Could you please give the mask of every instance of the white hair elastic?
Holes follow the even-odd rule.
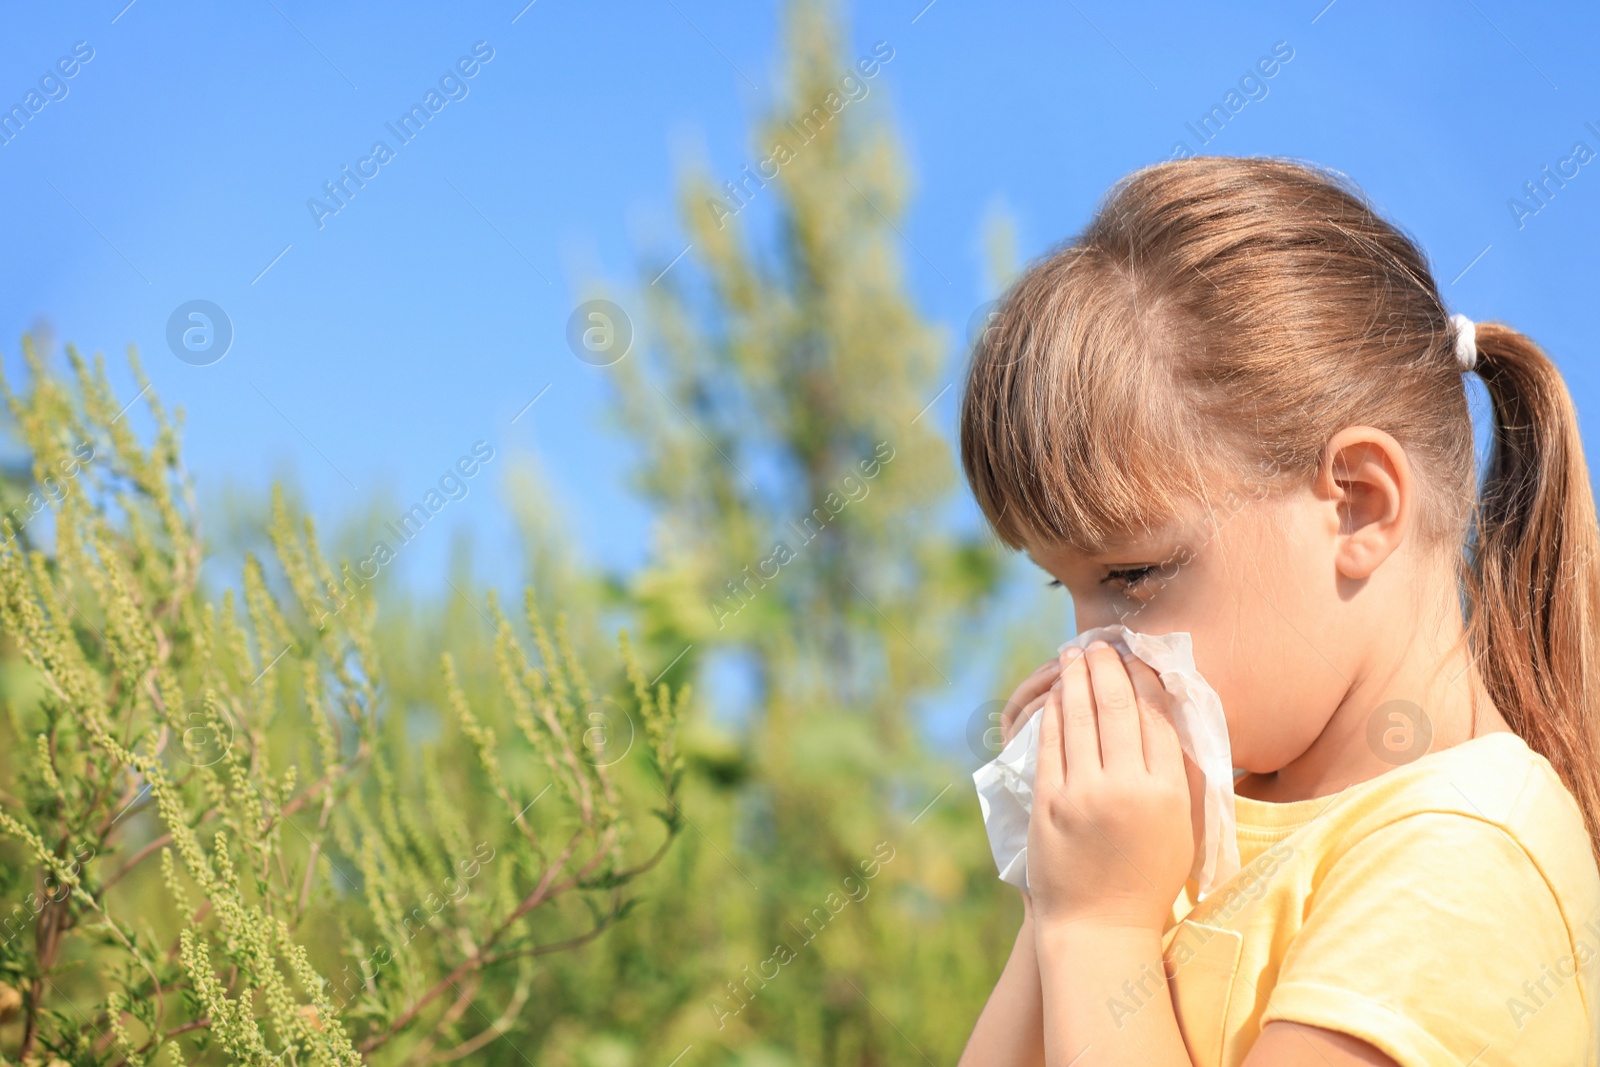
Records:
[[[1456,332],[1455,354],[1464,372],[1473,370],[1476,365],[1478,356],[1475,335],[1475,323],[1463,314],[1454,314],[1449,318]]]

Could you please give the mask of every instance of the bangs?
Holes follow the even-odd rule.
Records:
[[[1177,361],[1205,340],[1172,303],[1145,296],[1131,276],[1099,250],[1072,246],[1030,270],[1013,289],[975,345],[961,413],[961,461],[978,502],[999,539],[1014,549],[1040,544],[1063,544],[1097,555],[1172,521],[1190,503],[1206,499],[1205,479],[1196,457],[1215,453],[1220,446],[1196,433],[1198,382],[1181,383]]]

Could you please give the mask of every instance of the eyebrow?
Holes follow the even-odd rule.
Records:
[[[1092,545],[1075,545],[1069,546],[1074,554],[1084,560],[1092,562],[1099,561],[1105,557],[1133,552],[1135,549],[1155,551],[1165,542],[1182,536],[1184,531],[1177,525],[1149,531],[1141,537],[1118,536],[1107,537]],[[1031,562],[1044,569],[1042,564],[1028,551],[1023,552]]]
[[[1110,536],[1092,545],[1075,544],[1068,547],[1079,557],[1091,563],[1114,563],[1118,560],[1105,560],[1113,555],[1131,555],[1135,549],[1139,549],[1138,555],[1149,555],[1153,558],[1162,556],[1164,543],[1185,537],[1187,532],[1185,526],[1169,525],[1156,530],[1150,530],[1138,537]],[[1024,549],[1024,553],[1031,564],[1044,571],[1050,569],[1034,557],[1034,553]]]

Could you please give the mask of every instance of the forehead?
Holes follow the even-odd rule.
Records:
[[[1193,532],[1194,525],[1191,521],[1174,519],[1159,526],[1133,531],[1127,531],[1108,537],[1093,545],[1081,545],[1057,542],[1051,543],[1029,543],[1024,552],[1037,564],[1048,569],[1055,566],[1097,561],[1146,553],[1185,537]]]

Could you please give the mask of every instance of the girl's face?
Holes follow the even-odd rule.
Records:
[[[1309,489],[1266,500],[1245,502],[1229,510],[1197,514],[1094,558],[1061,546],[1030,547],[1027,554],[1071,593],[1079,630],[1117,623],[1149,635],[1181,631],[1191,633],[1196,668],[1220,696],[1229,728],[1234,766],[1259,774],[1271,774],[1305,752],[1325,728],[1348,688],[1354,651],[1335,636],[1349,628],[1333,626],[1352,593],[1333,565],[1337,522]]]

